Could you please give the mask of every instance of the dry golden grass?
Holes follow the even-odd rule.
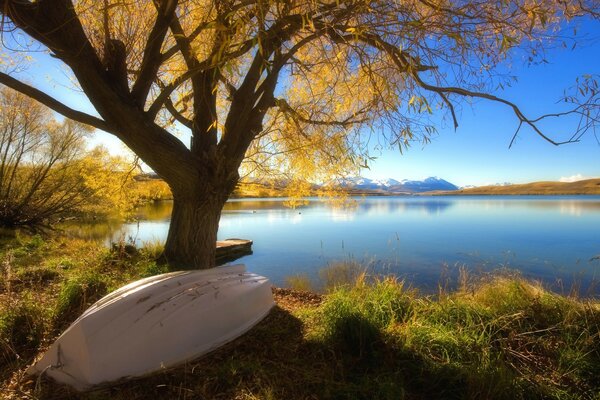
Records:
[[[505,186],[487,186],[465,189],[449,192],[432,192],[429,194],[476,195],[600,195],[600,178],[595,179],[591,179],[574,182],[546,182],[546,181],[523,184],[517,184]]]

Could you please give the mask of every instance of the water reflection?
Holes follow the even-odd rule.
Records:
[[[370,214],[393,214],[416,211],[431,215],[436,215],[442,213],[455,204],[455,202],[447,200],[441,197],[431,199],[429,198],[419,198],[415,199],[411,197],[407,197],[403,198],[394,198],[368,199],[361,207],[361,211]]]
[[[133,219],[139,220],[162,221],[166,221],[170,220],[172,208],[173,206],[172,201],[162,201],[158,202],[149,203],[137,209],[133,216]]]
[[[502,209],[513,209],[524,208],[532,211],[557,210],[561,213],[579,216],[587,212],[600,212],[600,202],[597,196],[566,196],[562,197],[552,196],[515,196],[511,197],[507,196],[481,197],[477,197],[460,202],[466,204],[475,204],[489,210]]]
[[[103,241],[114,236],[114,235],[123,231],[123,225],[122,221],[114,219],[113,219],[99,223],[98,221],[69,221],[63,223],[57,227],[59,231],[67,233],[71,237],[84,240]]]
[[[455,201],[448,200],[442,197],[416,197],[407,196],[403,197],[356,197],[347,199],[344,201],[330,201],[326,199],[313,198],[309,198],[307,204],[296,207],[295,210],[322,208],[331,210],[332,215],[338,216],[342,214],[350,214],[354,213],[371,214],[400,213],[415,210],[422,211],[427,214],[438,214],[446,210],[454,205]],[[237,212],[251,212],[281,210],[292,210],[284,204],[289,200],[285,198],[276,199],[237,199],[227,202],[223,210],[224,213]]]
[[[318,271],[330,262],[337,260],[357,260],[373,265],[376,270],[390,272],[409,279],[415,286],[436,288],[443,266],[466,265],[469,269],[485,271],[502,266],[521,269],[526,276],[549,281],[572,282],[575,278],[590,282],[600,276],[600,261],[588,262],[592,257],[600,253],[600,196],[576,196],[428,197],[407,196],[403,197],[358,197],[342,204],[313,198],[306,205],[293,209],[285,207],[283,199],[246,199],[227,202],[221,218],[219,238],[240,237],[254,239],[254,254],[241,259],[252,271],[268,276],[277,285],[284,284],[286,276],[303,272],[317,279]],[[171,203],[160,203],[140,209],[139,216],[142,220],[138,223],[104,227],[92,226],[93,236],[124,235],[136,238],[140,242],[166,239]]]

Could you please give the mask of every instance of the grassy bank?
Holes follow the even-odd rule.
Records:
[[[1,251],[2,273],[0,280],[0,391],[2,398],[89,399],[355,399],[600,399],[600,303],[556,295],[534,283],[507,274],[465,279],[456,292],[424,296],[391,278],[377,279],[360,274],[350,274],[346,280],[331,279],[331,290],[323,295],[285,289],[273,289],[277,305],[265,320],[244,336],[203,358],[181,367],[141,379],[83,394],[70,392],[67,388],[42,380],[37,388],[34,380],[24,375],[25,368],[88,306],[104,294],[128,281],[162,271],[152,260],[158,250],[156,245],[138,251],[121,245],[109,250],[92,243],[62,238],[19,237],[4,240]]]

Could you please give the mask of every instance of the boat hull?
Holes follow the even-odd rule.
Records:
[[[118,380],[146,375],[159,370],[172,367],[198,357],[240,336],[265,317],[274,304],[269,282],[266,278],[246,272],[243,265],[213,268],[208,270],[169,273],[133,282],[104,297],[93,305],[65,331],[47,351],[41,359],[28,370],[33,374],[45,373],[55,380],[81,390]]]

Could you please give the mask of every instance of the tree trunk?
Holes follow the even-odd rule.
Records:
[[[217,234],[221,212],[228,195],[220,195],[206,191],[201,194],[191,189],[188,193],[183,194],[174,192],[173,208],[169,230],[163,254],[161,259],[169,264],[171,270],[182,269],[186,270],[195,269],[206,269],[215,267],[215,258]]]

